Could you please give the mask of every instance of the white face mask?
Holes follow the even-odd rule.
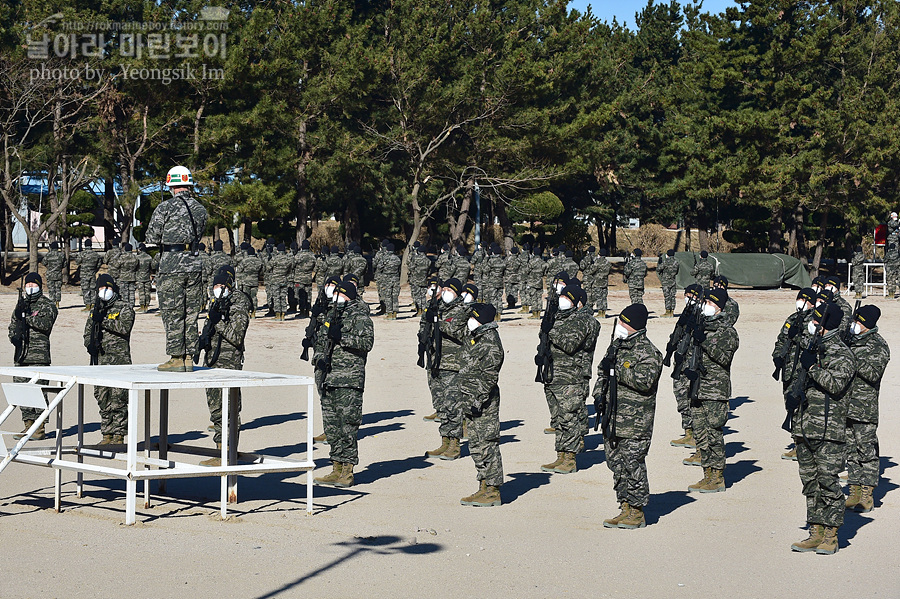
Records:
[[[105,287],[100,290],[98,294],[102,301],[110,301],[113,297],[114,293],[111,288]]]
[[[25,287],[24,291],[26,295],[35,295],[40,292],[40,287],[34,286],[32,287]]]
[[[815,322],[811,321],[810,321],[807,326],[809,334],[815,334],[816,332],[817,327]]]
[[[481,322],[480,324],[475,318],[470,318],[467,322],[467,326],[470,332],[474,332],[477,328],[481,326]]]
[[[685,306],[689,306],[691,303],[691,298],[685,296],[684,301]]]
[[[569,298],[562,295],[559,299],[559,311],[565,311],[569,310],[573,308],[573,304]]]
[[[337,305],[344,305],[348,299],[343,296],[338,295],[335,300]]]
[[[797,310],[800,311],[805,310],[806,306],[806,301],[804,300],[797,300],[796,305]]]
[[[330,286],[330,285],[325,287],[325,295],[328,299],[332,299],[334,295],[335,286]]]
[[[716,313],[716,308],[712,305],[708,303],[703,305],[702,312],[703,316],[708,318],[714,316]]]
[[[557,294],[558,295],[562,293],[562,292],[565,288],[565,284],[563,283],[558,283],[555,287]]]
[[[444,303],[448,304],[456,299],[456,294],[451,290],[444,290],[441,295],[441,298]]]
[[[621,323],[617,321],[614,330],[614,335],[615,339],[623,339],[627,338],[630,334],[629,332]]]
[[[852,334],[857,335],[861,334],[862,330],[861,324],[858,322],[854,322],[851,327],[851,330]]]
[[[469,293],[464,293],[463,296],[463,303],[465,304],[469,304],[473,302],[474,301],[474,297]]]
[[[216,287],[213,291],[214,296],[216,299],[220,299],[228,297],[230,293],[228,289],[224,287]]]

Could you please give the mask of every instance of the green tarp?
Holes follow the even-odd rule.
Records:
[[[725,276],[731,285],[759,288],[776,288],[787,286],[798,288],[811,286],[811,278],[799,260],[784,254],[754,254],[710,253],[708,258],[716,267],[716,274]],[[680,264],[677,280],[677,287],[682,288],[695,282],[691,274],[695,261],[700,259],[699,253],[677,252],[676,257]]]

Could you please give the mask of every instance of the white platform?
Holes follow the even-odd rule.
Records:
[[[160,493],[165,493],[165,478],[221,476],[221,517],[227,517],[227,502],[237,502],[237,474],[259,474],[271,472],[307,471],[307,513],[312,513],[313,481],[313,381],[312,377],[223,369],[196,368],[192,373],[160,373],[154,364],[121,366],[56,366],[0,367],[0,375],[27,377],[34,383],[39,379],[58,382],[63,389],[50,404],[33,428],[48,419],[51,411],[56,410],[56,446],[25,450],[27,438],[8,451],[5,445],[0,471],[11,461],[54,468],[56,483],[56,510],[61,508],[61,471],[66,470],[77,472],[76,495],[82,497],[84,472],[126,480],[126,525],[135,523],[137,480],[144,480],[145,508],[150,508],[149,479],[160,479]],[[236,445],[237,433],[237,390],[244,387],[307,386],[306,419],[306,460],[300,460],[254,454],[241,453],[239,464]],[[168,444],[168,403],[170,390],[219,388],[223,390],[223,407],[221,467],[207,467],[170,460],[168,454],[216,455],[208,449]],[[114,387],[128,390],[128,428],[126,446],[84,446],[84,385]],[[77,445],[63,446],[62,429],[62,404],[70,388],[78,389]],[[159,443],[153,447],[150,443],[151,391],[159,399]],[[144,397],[143,453],[138,457],[138,412],[142,393]],[[125,462],[124,468],[84,463],[85,458]],[[11,404],[3,414],[7,418],[14,408]],[[74,456],[76,460],[66,460],[63,456]],[[157,457],[150,456],[153,449],[158,453]]]

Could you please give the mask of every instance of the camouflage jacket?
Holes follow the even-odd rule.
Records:
[[[408,259],[409,278],[410,284],[422,287],[426,285],[428,276],[431,269],[431,262],[425,254],[421,254],[417,252],[410,252]]]
[[[823,439],[844,443],[848,402],[848,390],[856,369],[854,354],[841,340],[838,329],[823,335],[818,349],[817,363],[809,368],[806,389],[806,401],[802,403],[793,419],[792,436],[814,441]]]
[[[257,255],[249,255],[243,259],[236,269],[236,283],[241,286],[246,286],[255,287],[259,285],[260,277],[264,268],[262,261]]]
[[[210,254],[202,250],[199,255],[201,263],[201,272],[202,274],[201,278],[204,285],[210,285],[213,277],[213,273],[211,263],[211,258]]]
[[[790,346],[784,357],[785,363],[782,374],[783,387],[786,391],[793,383],[799,371],[799,360],[800,352],[809,345],[810,337],[807,328],[808,323],[812,320],[813,310],[798,311],[790,315],[785,321],[779,332],[772,355],[773,359],[779,357],[785,350],[786,343]],[[792,340],[789,336],[792,330],[798,331]]]
[[[617,386],[617,408],[615,414],[615,437],[645,439],[651,439],[654,421],[658,383],[662,368],[662,356],[660,352],[646,336],[646,330],[641,330],[624,339],[616,341],[618,348],[616,352],[615,367]],[[598,383],[595,387],[595,393],[599,393],[601,387]],[[598,377],[603,377],[605,373],[601,373],[598,365]]]
[[[895,220],[888,220],[887,225],[888,232],[887,239],[888,243],[896,243],[900,242],[900,219]]]
[[[579,265],[583,278],[583,283],[585,287],[591,287],[596,286],[596,281],[598,270],[598,265],[596,264],[597,256],[595,253],[587,253],[582,259]]]
[[[723,310],[722,311],[722,317],[728,326],[734,326],[740,315],[740,311],[738,303],[731,297],[729,297]]]
[[[547,277],[553,278],[560,272],[564,270],[562,264],[564,259],[564,255],[559,254],[555,256],[551,256],[546,262],[546,268],[545,272]]]
[[[381,277],[383,268],[383,259],[387,252],[382,245],[380,246],[373,257],[373,273],[376,278]]]
[[[400,257],[393,253],[387,252],[383,258],[383,276],[388,279],[399,280],[401,270],[402,262]]]
[[[691,270],[691,274],[695,281],[704,288],[708,287],[711,279],[715,271],[715,266],[710,262],[708,258],[700,258]]]
[[[137,281],[138,270],[140,266],[140,261],[134,253],[123,251],[116,260],[116,264],[119,270],[119,276],[116,282],[123,282],[132,283]]]
[[[704,327],[707,337],[701,344],[702,354],[702,364],[706,371],[701,377],[699,389],[699,401],[727,401],[731,395],[731,385],[730,370],[733,357],[739,346],[739,336],[733,326],[729,325],[721,313],[717,316],[704,319]]]
[[[611,269],[611,265],[605,256],[599,256],[596,262],[597,266],[597,271],[596,286],[600,288],[608,287],[608,279]]]
[[[585,353],[590,349],[592,355],[596,344],[599,327],[595,327],[596,320],[591,316],[588,320],[583,312],[575,309],[558,312],[554,323],[549,332],[550,351],[553,362],[553,371],[551,385],[573,385],[589,382],[591,374],[589,363],[585,373]]]
[[[486,286],[494,288],[499,288],[503,286],[504,277],[506,269],[506,261],[504,256],[500,255],[491,255],[486,262],[486,268],[483,272],[483,278]]]
[[[332,253],[327,256],[325,260],[325,275],[326,279],[329,277],[342,277],[344,266],[343,260],[339,255]]]
[[[139,266],[137,272],[137,276],[136,280],[139,282],[150,282],[151,278],[152,266],[153,259],[149,254],[144,251],[139,251],[136,256],[139,262]]]
[[[448,304],[439,300],[439,323],[442,339],[440,369],[458,372],[460,368],[462,348],[467,334],[467,324],[470,310],[468,305],[463,303],[462,298],[458,297]]]
[[[355,274],[359,279],[360,283],[359,284],[361,288],[364,285],[366,272],[368,269],[368,262],[360,253],[352,252],[345,258],[345,274]]]
[[[446,251],[439,255],[435,263],[435,267],[442,282],[452,277],[454,269],[451,259],[450,251]]]
[[[659,260],[657,264],[656,273],[662,285],[670,286],[675,284],[676,278],[680,267],[677,259],[673,256],[663,255]]]
[[[853,310],[849,303],[844,298],[838,295],[834,299],[834,301],[840,308],[843,314],[840,326],[840,330],[842,335],[849,329],[852,324]]]
[[[520,270],[521,266],[520,259],[520,254],[513,254],[511,253],[505,256],[504,286],[517,285],[520,281]]]
[[[211,338],[211,348],[218,348],[218,357],[215,363],[211,364],[206,361],[207,366],[214,367],[218,364],[242,364],[244,356],[244,342],[250,321],[249,314],[252,308],[251,299],[241,290],[236,290],[226,298],[215,300],[214,305],[223,313],[223,318],[215,326],[214,332]]]
[[[331,356],[330,371],[325,374],[324,383],[329,387],[364,389],[365,381],[365,369],[367,357],[374,344],[374,329],[367,305],[357,298],[348,302],[343,306],[338,306],[336,313],[341,329],[341,342],[335,343]],[[326,336],[328,328],[335,325],[327,319],[319,335]]]
[[[167,245],[175,246],[182,245],[189,247],[194,241],[198,242],[205,231],[208,217],[207,211],[200,202],[195,199],[192,192],[188,190],[180,193],[160,203],[154,211],[148,224],[145,237],[148,243],[153,243],[160,246]],[[190,251],[163,251],[159,267],[159,274],[194,272],[202,273],[201,259]]]
[[[571,258],[567,257],[564,257],[560,264],[562,270],[566,272],[570,279],[576,278],[579,270],[578,264]]]
[[[523,278],[527,286],[538,289],[543,289],[543,279],[547,271],[547,264],[539,255],[531,254],[528,259],[527,263],[524,267],[525,274]]]
[[[29,330],[28,342],[22,360],[15,366],[34,365],[47,365],[51,363],[50,346],[49,337],[58,314],[58,311],[53,301],[41,292],[33,296],[25,296],[25,317]],[[14,310],[9,327],[9,335],[11,342],[14,335],[17,317]]]
[[[865,254],[862,252],[855,252],[851,261],[852,273],[855,275],[863,276],[864,272],[863,266],[866,260]]]
[[[217,274],[223,265],[233,265],[233,261],[230,255],[225,253],[222,251],[213,251],[209,258],[209,264],[210,272],[208,281],[210,285],[213,279]]]
[[[634,257],[627,261],[624,266],[624,278],[625,282],[629,287],[644,288],[644,280],[647,274],[647,265],[640,257]]]
[[[98,357],[99,365],[126,365],[132,363],[130,348],[130,338],[135,319],[134,309],[117,294],[114,299],[109,303],[98,300],[92,307],[86,321],[83,333],[84,347],[89,347],[91,340],[91,334],[93,327],[93,316],[99,309],[104,316],[100,323],[100,337],[101,351]]]
[[[593,372],[592,370],[594,353],[601,328],[601,324],[594,316],[594,312],[590,306],[584,306],[577,311],[580,318],[584,319],[590,329],[588,340],[582,347],[581,356],[581,370],[583,374],[585,382],[589,386]]]
[[[100,254],[91,249],[85,249],[77,253],[75,259],[76,265],[80,266],[80,275],[82,280],[87,280],[94,279],[102,263],[103,259]]]
[[[271,283],[275,285],[286,285],[291,280],[294,261],[292,256],[282,251],[278,251],[274,253],[269,265],[271,273]]]
[[[879,410],[878,402],[882,377],[890,358],[890,352],[887,343],[878,333],[878,327],[874,328],[859,335],[851,335],[849,346],[855,357],[856,368],[854,376],[850,384],[849,395],[848,418],[859,421],[878,424]]]
[[[293,282],[302,285],[312,285],[313,276],[316,266],[316,256],[309,250],[299,250],[293,257]]]
[[[451,258],[451,263],[453,267],[453,277],[464,283],[468,280],[471,266],[467,258],[463,256],[456,255]]]
[[[113,277],[114,280],[118,281],[120,276],[119,273],[119,268],[118,259],[124,252],[123,248],[114,246],[104,254],[103,260],[108,266],[108,274]]]
[[[490,322],[479,327],[466,336],[465,348],[461,356],[459,375],[456,379],[464,412],[470,407],[480,409],[492,399],[499,400],[500,392],[498,384],[499,376],[505,357],[502,343],[498,331],[497,322]]]
[[[57,281],[62,280],[63,269],[66,265],[66,258],[64,253],[58,250],[50,250],[43,256],[42,263],[45,267],[46,271],[46,279],[49,281]]]

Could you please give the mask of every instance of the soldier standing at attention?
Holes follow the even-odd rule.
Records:
[[[603,527],[627,529],[643,528],[646,524],[643,510],[649,503],[649,485],[645,460],[651,443],[659,378],[662,370],[662,354],[646,336],[647,308],[642,304],[632,304],[624,309],[616,322],[612,343],[598,367],[598,382],[593,393],[598,399],[606,388],[605,407],[600,400],[606,425],[603,435],[607,465],[613,474],[614,487],[621,514],[603,521]],[[616,402],[610,401],[608,383],[610,376],[615,376],[617,385]]]
[[[571,280],[576,280],[579,268],[573,257],[575,253],[571,250],[565,250],[561,263],[561,270],[565,270]]]
[[[611,268],[611,265],[607,259],[607,251],[604,247],[599,250],[599,256],[597,260],[597,276],[596,280],[597,290],[597,316],[600,318],[605,318],[608,307],[608,280]]]
[[[496,309],[496,321],[500,320],[504,306],[503,288],[506,266],[506,262],[499,244],[495,242],[491,247],[491,255],[487,262],[487,268],[483,275],[486,279],[485,284],[488,288],[489,293],[485,295],[485,301],[493,304]]]
[[[428,279],[431,267],[431,262],[425,254],[426,248],[420,245],[415,250],[411,250],[408,255],[408,264],[410,288],[416,311],[416,316],[421,316],[426,308],[425,291],[428,284]]]
[[[691,272],[691,276],[693,276],[696,282],[704,289],[709,287],[710,281],[715,271],[715,267],[708,259],[709,253],[704,249],[700,254],[700,260],[696,262]]]
[[[325,271],[325,258],[328,253],[330,253],[330,249],[328,245],[323,245],[316,256],[315,279],[317,290],[317,294],[321,292],[324,286],[326,280]]]
[[[119,272],[119,280],[121,289],[120,298],[132,308],[134,303],[136,284],[140,261],[133,252],[133,247],[129,242],[123,245],[122,251],[116,261]]]
[[[353,242],[349,247],[349,251],[345,259],[345,274],[351,274],[355,276],[359,283],[357,287],[358,295],[361,301],[364,301],[365,285],[365,277],[368,266],[368,262],[361,252],[362,248],[357,243]]]
[[[840,292],[841,284],[841,278],[835,275],[831,275],[824,279],[824,290],[831,292],[833,301],[841,310],[843,314],[841,329],[842,337],[852,324],[853,310],[849,303],[842,297]]]
[[[9,326],[9,340],[15,347],[14,366],[47,366],[51,365],[50,344],[50,335],[58,313],[55,303],[42,293],[43,282],[38,273],[30,273],[25,276],[23,291],[14,309]],[[25,429],[15,439],[21,438],[40,416],[41,410],[33,408],[20,407]],[[31,438],[35,440],[42,440],[45,436],[45,423],[42,423]],[[17,334],[22,322],[27,330],[23,338],[17,338]],[[13,382],[20,383],[29,382],[30,377],[13,377]],[[39,380],[37,384],[47,384],[47,381]]]
[[[271,287],[276,321],[284,321],[286,312],[288,307],[288,299],[287,295],[288,287],[288,281],[292,278],[293,261],[293,257],[286,253],[285,243],[279,243],[271,259],[269,264],[271,272]],[[267,286],[267,295],[269,290]]]
[[[482,287],[482,279],[486,255],[485,249],[480,245],[478,245],[473,252],[471,260],[472,274],[473,281],[477,286]]]
[[[701,460],[693,431],[691,403],[689,396],[690,381],[684,371],[684,365],[677,365],[672,373],[673,383],[673,391],[676,401],[677,409],[681,417],[681,425],[685,432],[684,437],[670,441],[670,446],[690,448],[696,450],[690,457],[683,459],[683,464],[693,466],[701,466]],[[695,283],[687,286],[684,290],[685,307],[676,323],[676,327],[687,327],[682,334],[690,336],[690,327],[695,326],[694,319],[697,313],[697,305],[703,292],[699,285]]]
[[[443,411],[443,398],[444,381],[438,380],[440,373],[442,343],[436,343],[426,335],[426,330],[430,327],[437,327],[431,329],[431,334],[437,337],[441,336],[439,323],[442,305],[446,305],[441,302],[441,283],[436,274],[430,274],[426,282],[426,287],[423,300],[423,308],[420,320],[418,336],[420,360],[417,364],[422,368],[426,368],[427,382],[432,397],[433,413],[422,418],[426,422],[440,422],[439,413]],[[442,445],[434,454],[443,453],[449,444],[449,439],[444,443],[442,438]],[[429,358],[426,362],[426,352]]]
[[[119,237],[112,238],[112,240],[110,249],[105,252],[103,260],[108,266],[108,273],[114,280],[119,281],[119,266],[117,261],[122,253],[121,241]]]
[[[376,283],[376,288],[379,300],[379,307],[375,314],[378,315],[386,314],[385,283],[383,273],[383,259],[387,252],[386,248],[389,242],[389,239],[383,239],[372,260],[373,272],[373,276]]]
[[[151,275],[153,258],[146,252],[146,247],[142,242],[138,247],[137,257],[139,264],[136,279],[136,284],[140,307],[138,312],[144,313],[148,312],[151,299]]]
[[[519,274],[520,265],[518,248],[514,246],[510,250],[505,259],[504,286],[506,297],[505,297],[507,309],[514,309],[518,302],[520,281]]]
[[[523,302],[526,302],[531,312],[529,319],[540,319],[543,306],[543,295],[544,277],[546,273],[547,264],[540,255],[540,248],[537,244],[531,247],[531,254],[528,260],[525,273],[525,290],[528,296]]]
[[[642,250],[636,247],[633,252],[630,260],[625,263],[624,268],[624,281],[628,285],[630,300],[632,304],[642,304],[644,292],[644,280],[647,274],[647,267],[642,258]]]
[[[854,354],[841,340],[839,331],[842,314],[836,304],[826,303],[814,308],[812,321],[807,327],[818,344],[814,350],[804,349],[799,359],[801,368],[805,371],[806,382],[799,405],[791,420],[791,431],[797,450],[799,472],[807,507],[808,538],[792,544],[791,550],[801,552],[814,551],[819,554],[834,554],[838,549],[837,531],[844,521],[845,499],[838,478],[846,459],[846,431],[849,397],[847,392],[856,369]]]
[[[499,448],[500,434],[500,419],[499,414],[500,392],[498,384],[499,375],[504,359],[504,351],[498,332],[493,305],[479,303],[471,305],[466,325],[468,333],[460,359],[460,367],[458,387],[468,435],[468,446],[476,467],[479,489],[475,493],[460,500],[460,504],[481,507],[496,506],[501,504],[500,488],[503,482],[503,471],[501,453]]]
[[[132,304],[120,296],[118,285],[109,274],[101,274],[97,280],[97,300],[93,306],[85,324],[83,337],[85,346],[90,354],[92,365],[128,365],[132,363],[130,349],[130,339],[135,317]],[[123,444],[127,428],[128,406],[127,389],[94,386],[94,394],[100,411],[102,439],[100,445]]]
[[[76,263],[80,268],[79,274],[82,294],[85,305],[82,311],[89,311],[94,302],[96,290],[95,287],[95,278],[103,260],[100,254],[96,252],[91,248],[92,244],[90,239],[86,239],[83,244],[83,249],[76,256]]]
[[[386,302],[386,320],[396,320],[398,315],[399,307],[400,279],[402,261],[396,254],[394,245],[390,243],[386,246],[386,251],[382,259],[383,266],[382,277],[383,275],[385,293],[384,298]]]
[[[855,299],[862,299],[865,292],[866,275],[865,268],[866,257],[862,250],[862,246],[857,245],[851,263],[852,280],[855,293]]]
[[[889,347],[878,331],[877,323],[881,313],[880,309],[871,304],[859,308],[849,336],[849,346],[856,359],[856,371],[850,385],[847,421],[847,444],[848,480],[850,491],[845,507],[865,514],[874,508],[873,493],[880,475],[877,432],[879,409],[879,397],[881,381],[890,357]]]
[[[665,317],[674,317],[674,312],[676,300],[676,279],[679,269],[679,264],[675,257],[675,250],[669,249],[664,256],[660,256],[657,266],[656,272],[661,284],[664,297]]]
[[[325,433],[330,446],[330,453],[333,469],[329,475],[315,479],[316,483],[341,487],[350,487],[354,484],[353,469],[358,463],[358,432],[361,422],[366,360],[374,342],[374,329],[368,306],[359,300],[356,288],[352,283],[342,282],[335,292],[335,306],[328,313],[324,322],[325,351],[315,356],[323,375],[321,387],[324,394],[322,401]]]
[[[55,242],[51,242],[49,250],[43,258],[42,262],[45,266],[48,292],[50,298],[58,309],[61,299],[61,294],[63,269],[67,266],[65,254],[59,250],[59,243]]]
[[[707,289],[706,300],[702,309],[703,327],[694,327],[693,342],[700,345],[702,368],[692,373],[686,372],[688,378],[699,377],[699,392],[696,401],[692,400],[692,423],[705,477],[687,488],[691,492],[712,493],[726,491],[724,479],[725,461],[724,425],[727,420],[729,407],[728,402],[731,395],[731,383],[730,370],[733,357],[739,346],[739,337],[733,326],[729,325],[723,316],[723,311],[728,299],[727,291],[720,289]]]
[[[326,258],[325,264],[326,278],[331,277],[342,278],[344,271],[344,263],[343,259],[340,255],[340,248],[336,245],[331,246],[330,251]]]
[[[896,243],[888,243],[884,259],[884,264],[887,292],[887,297],[891,299],[896,298],[896,290],[900,281],[900,252]]]
[[[442,281],[452,278],[454,270],[451,260],[451,250],[449,244],[446,243],[442,246],[440,254],[437,259],[435,265],[439,277]]]
[[[157,368],[162,371],[177,372],[193,372],[192,357],[197,350],[198,333],[197,324],[204,293],[202,277],[202,262],[199,256],[199,241],[206,228],[208,213],[192,193],[193,181],[190,171],[181,165],[171,168],[167,175],[167,184],[173,196],[159,204],[154,211],[147,229],[146,240],[158,245],[162,254],[160,261],[157,288],[161,314],[166,333],[166,352],[171,358]]]
[[[893,243],[899,247],[900,247],[900,219],[897,212],[891,212],[887,224],[888,234],[886,240],[888,244]]]
[[[249,298],[249,318],[255,318],[258,307],[258,292],[261,274],[264,268],[263,263],[252,246],[247,249],[247,256],[240,263],[236,270],[236,282],[239,290]]]
[[[294,255],[293,278],[297,302],[298,318],[308,318],[312,304],[312,287],[313,275],[316,265],[316,259],[310,248],[309,240],[304,240],[300,245],[300,250]]]
[[[468,257],[468,253],[466,247],[460,243],[456,248],[456,254],[450,258],[454,269],[452,278],[455,278],[464,283],[469,280],[470,276],[471,266]]]

